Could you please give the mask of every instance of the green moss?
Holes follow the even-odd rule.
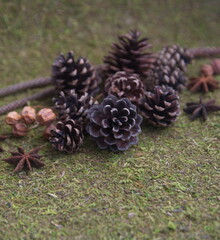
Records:
[[[155,129],[143,123],[143,132],[140,136],[139,144],[124,153],[117,154],[107,151],[100,151],[90,139],[86,138],[84,146],[74,155],[55,153],[48,143],[41,152],[45,157],[46,167],[27,174],[23,172],[16,174],[12,173],[12,167],[4,162],[0,163],[0,239],[135,239],[217,239],[220,233],[219,220],[219,177],[218,173],[220,153],[220,130],[219,113],[211,115],[206,122],[197,121],[191,122],[183,112],[175,125],[166,129]],[[59,53],[74,50],[77,56],[87,56],[93,64],[100,64],[104,55],[117,34],[125,32],[132,28],[139,29],[153,41],[155,51],[168,44],[176,43],[188,47],[220,45],[219,18],[219,0],[183,1],[144,1],[139,0],[129,1],[106,1],[96,0],[92,3],[88,1],[18,0],[20,1],[0,1],[0,49],[1,87],[37,77],[49,75],[52,61]],[[10,155],[9,151],[21,145],[26,149],[45,144],[39,133],[42,129],[36,129],[24,138],[6,140],[0,144],[6,151],[0,155],[2,159]],[[182,109],[186,102],[199,99],[199,95],[184,91],[181,95]],[[27,92],[0,99],[1,105],[30,94],[38,90],[31,90]],[[200,64],[207,61],[197,61],[190,68],[189,75],[196,75]],[[203,96],[207,99],[214,97],[220,105],[219,90]],[[4,123],[4,117],[1,117],[1,133],[11,131]],[[33,104],[50,106],[50,100],[31,103]]]

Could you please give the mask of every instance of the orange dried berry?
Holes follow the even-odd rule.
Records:
[[[213,67],[211,65],[207,64],[206,64],[202,66],[200,70],[201,75],[208,76],[212,76],[213,74]]]
[[[31,124],[35,122],[36,120],[36,112],[34,108],[29,106],[25,106],[27,107],[24,107],[21,113],[21,114],[23,118],[25,123],[27,124]]]
[[[40,110],[37,115],[37,120],[39,123],[39,124],[43,125],[47,125],[54,121],[56,119],[56,115],[53,111],[52,109],[48,108],[44,108]]]
[[[55,129],[55,125],[53,123],[47,126],[46,127],[43,133],[43,137],[46,139],[49,139],[51,135],[51,130]]]
[[[12,131],[12,132],[15,136],[19,136],[19,137],[21,136],[25,136],[27,134],[28,130],[28,128],[26,124],[24,123],[18,123],[14,125]]]
[[[9,112],[6,117],[5,119],[6,123],[10,125],[14,125],[20,121],[22,117],[21,116],[20,114],[15,111],[11,112]]]

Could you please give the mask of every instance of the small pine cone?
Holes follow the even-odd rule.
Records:
[[[27,125],[24,123],[18,123],[14,125],[13,126],[12,132],[13,134],[14,135],[18,137],[24,136],[27,135],[28,129]]]
[[[52,66],[52,78],[56,86],[58,91],[67,91],[73,89],[74,89],[77,94],[83,94],[86,92],[89,94],[93,94],[97,92],[98,90],[98,85],[100,80],[96,73],[96,72],[87,59],[81,57],[76,61],[75,62],[74,56],[72,52],[69,52],[66,58],[62,53],[57,59],[56,57],[55,61]]]
[[[71,119],[76,120],[81,123],[80,124],[84,125],[85,124],[87,120],[86,115],[87,117],[86,111],[93,105],[97,103],[92,96],[88,95],[88,93],[84,93],[84,94],[80,96],[73,90],[70,91],[65,93],[66,92],[60,92],[58,97],[53,99],[54,103],[54,108],[57,110],[58,114],[58,119],[63,121],[64,120]]]
[[[138,141],[138,136],[141,132],[140,125],[142,121],[142,117],[137,113],[136,108],[127,98],[117,99],[115,96],[111,95],[106,97],[100,105],[95,105],[89,109],[88,114],[89,122],[86,129],[87,131],[96,142],[100,149],[105,149],[109,148],[113,151],[123,151],[128,149],[132,145],[136,144]]]
[[[152,46],[148,43],[148,38],[139,38],[141,34],[139,31],[134,30],[126,34],[119,36],[118,39],[119,43],[113,43],[111,51],[109,51],[109,55],[104,57],[104,64],[105,62],[104,72],[107,77],[114,75],[117,71],[124,71],[128,73],[134,73],[139,74],[141,78],[147,77],[147,73],[155,59],[154,55],[151,53],[145,51]]]
[[[26,124],[31,124],[35,122],[36,120],[36,111],[33,107],[27,106],[25,106],[22,110],[21,114],[23,119]]]
[[[48,108],[44,108],[40,110],[37,115],[37,120],[40,125],[48,125],[53,122],[56,118],[56,114],[54,113],[52,109]]]
[[[147,78],[147,82],[152,82],[156,85],[172,87],[175,90],[180,91],[185,88],[187,81],[186,72],[187,68],[187,64],[189,64],[190,63],[192,58],[190,54],[187,50],[176,45],[172,45],[174,46],[170,46],[166,47],[159,52],[153,68],[152,69],[149,73]]]
[[[220,74],[220,59],[214,59],[211,64],[215,75],[216,75]]]
[[[11,112],[9,112],[6,117],[5,120],[5,122],[9,125],[14,125],[18,123],[22,118],[22,116],[18,113],[15,111]]]
[[[105,89],[108,95],[112,94],[119,98],[125,97],[129,99],[132,103],[137,103],[144,95],[144,86],[142,82],[137,74],[132,74],[121,71],[116,73],[111,77],[110,77],[106,80]]]
[[[145,97],[140,101],[140,105],[139,108],[141,113],[143,117],[147,119],[149,123],[153,124],[153,125],[165,127],[170,125],[171,123],[175,122],[180,113],[180,109],[179,98],[178,96],[172,88],[166,88],[158,86],[156,86],[153,92],[147,92],[145,93]]]
[[[67,152],[72,153],[74,152],[82,145],[84,137],[82,131],[82,126],[77,123],[73,120],[70,119],[65,121],[60,121],[56,124],[56,128],[51,131],[51,136],[49,140],[53,147],[58,150]]]

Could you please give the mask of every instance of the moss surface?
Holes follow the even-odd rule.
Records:
[[[44,160],[47,164],[45,168],[37,169],[28,174],[24,172],[13,174],[11,166],[1,161],[0,167],[0,239],[151,239],[219,239],[220,233],[219,200],[219,178],[220,142],[220,113],[212,114],[206,122],[197,121],[191,122],[183,112],[175,125],[166,129],[156,129],[143,124],[143,132],[140,136],[139,144],[124,153],[117,154],[106,151],[100,151],[88,137],[84,145],[77,154],[71,155],[55,152],[48,143],[41,152],[45,155]],[[220,46],[220,4],[219,0],[201,1],[181,0],[152,1],[148,0],[119,1],[43,0],[30,1],[26,0],[0,0],[0,51],[1,87],[37,77],[49,75],[51,63],[59,53],[74,50],[76,55],[88,57],[93,64],[100,64],[104,55],[117,34],[123,33],[133,28],[141,30],[144,36],[148,36],[154,44],[154,51],[166,45],[175,43],[185,47]],[[33,147],[45,144],[37,128],[26,137],[19,139],[9,139],[0,143],[5,151],[1,155],[2,159],[10,155],[9,151],[21,146],[28,150]],[[185,90],[181,95],[182,109],[186,102],[199,99],[199,94],[192,94]],[[37,91],[34,90],[0,99],[1,105]],[[220,90],[204,95],[205,99],[215,98],[220,105]],[[195,75],[201,62],[197,61],[190,67],[189,75]],[[1,134],[11,130],[4,123],[4,117],[1,117]],[[33,102],[32,105],[50,105],[50,100],[46,101]]]

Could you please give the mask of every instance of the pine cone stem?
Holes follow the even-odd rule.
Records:
[[[27,97],[20,100],[18,100],[8,104],[1,107],[0,108],[0,115],[4,114],[8,112],[23,106],[27,104],[28,101],[36,100],[47,97],[55,92],[55,88],[53,86],[52,88],[48,88],[42,91]]]
[[[47,77],[49,78],[39,78],[31,80],[26,82],[22,82],[17,84],[6,87],[7,88],[0,89],[0,97],[6,96],[17,92],[20,91],[27,89],[38,87],[40,87],[48,85],[52,83],[51,78]]]
[[[188,49],[189,53],[191,54],[192,58],[208,58],[220,56],[220,47],[202,47],[200,48],[192,48]]]

